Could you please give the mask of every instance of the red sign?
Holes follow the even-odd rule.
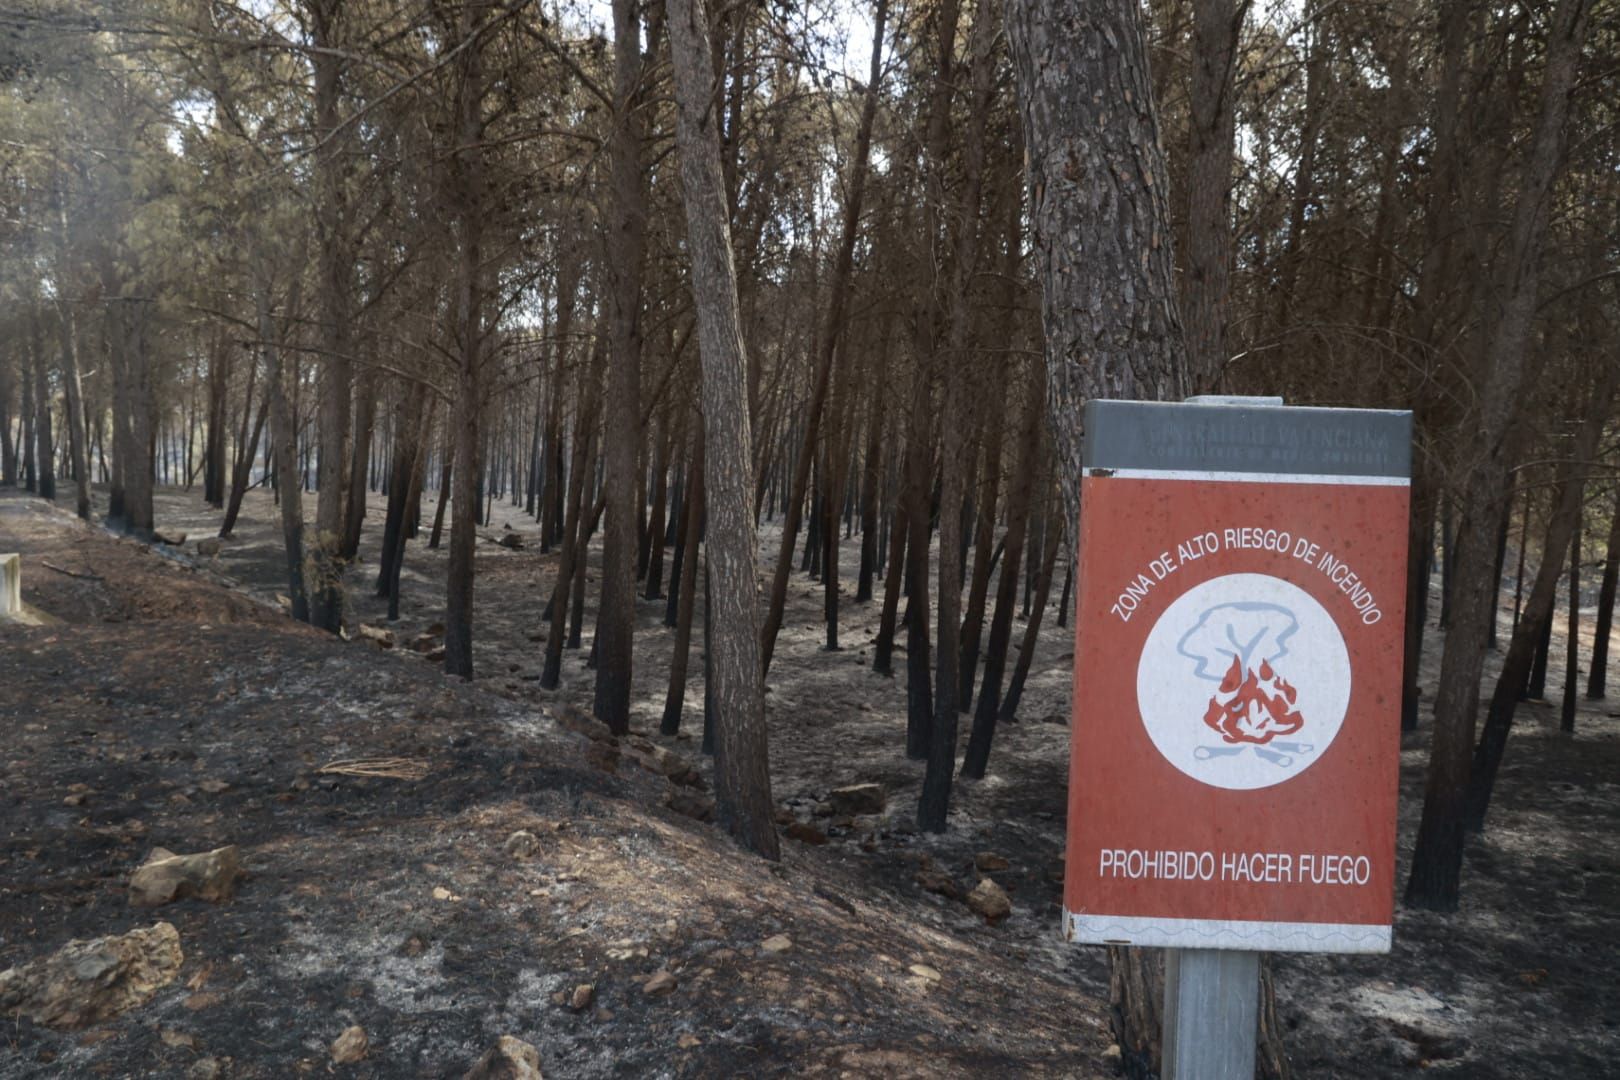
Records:
[[[1404,478],[1090,468],[1082,482],[1065,912],[1071,940],[1177,947],[1349,952],[1388,951],[1392,923],[1408,486]]]

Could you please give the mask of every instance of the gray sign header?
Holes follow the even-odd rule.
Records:
[[[1083,466],[1089,468],[1321,475],[1347,477],[1409,478],[1411,466],[1411,413],[1407,411],[1226,404],[1092,400],[1086,403]]]

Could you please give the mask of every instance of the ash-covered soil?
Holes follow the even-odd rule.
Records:
[[[66,942],[172,921],[186,953],[180,977],[143,1007],[86,1031],[60,1033],[8,1017],[0,1043],[0,1076],[460,1076],[502,1034],[533,1043],[548,1077],[782,1075],[918,1076],[1113,1075],[1101,953],[1058,940],[1071,631],[1044,627],[1018,723],[999,731],[986,781],[958,784],[949,834],[922,838],[909,827],[922,767],[903,758],[904,677],[879,678],[868,667],[877,606],[851,604],[857,541],[844,544],[843,652],[821,652],[821,588],[795,573],[770,693],[774,796],[822,845],[787,839],[777,868],[742,853],[712,826],[670,807],[701,797],[621,755],[616,763],[556,719],[592,697],[584,653],[566,653],[563,687],[540,691],[540,616],[557,560],[538,553],[534,526],[505,505],[482,535],[522,532],[526,550],[479,545],[475,684],[448,679],[408,645],[442,617],[444,552],[409,545],[402,621],[388,625],[372,592],[377,508],[349,580],[353,627],[390,625],[397,647],[334,640],[280,615],[283,569],[270,496],[256,490],[218,558],[130,543],[19,494],[0,494],[0,550],[23,552],[24,596],[39,625],[0,625],[0,723],[6,823],[0,845],[0,969],[50,953]],[[1469,1077],[1611,1076],[1620,1014],[1615,936],[1620,917],[1620,706],[1584,702],[1575,738],[1558,735],[1556,711],[1532,702],[1520,715],[1486,837],[1471,844],[1459,914],[1400,913],[1389,957],[1278,957],[1279,1007],[1300,1076],[1383,1076],[1434,1068]],[[128,876],[155,846],[188,852],[239,844],[248,874],[233,901],[131,909]],[[708,774],[694,736],[657,737],[673,634],[661,625],[662,601],[640,601],[634,686],[636,727]],[[211,537],[219,519],[194,492],[164,491],[157,510],[162,531]],[[830,789],[869,780],[887,788],[889,813],[879,822],[825,817]],[[1426,729],[1406,744],[1401,807],[1403,874],[1421,797]],[[993,927],[947,892],[969,890],[984,875],[1007,889],[1013,914]],[[366,1029],[371,1050],[359,1064],[333,1064],[329,1044],[353,1023]],[[700,629],[687,696],[687,731],[701,727]],[[370,778],[323,766],[386,758],[400,776]],[[642,989],[661,970],[675,977],[672,991]],[[1007,869],[975,870],[984,852],[1004,858]],[[777,535],[761,538],[768,569]],[[1424,665],[1432,683],[1438,638]]]

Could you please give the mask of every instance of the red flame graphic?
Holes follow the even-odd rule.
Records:
[[[1268,662],[1262,661],[1258,670],[1246,670],[1235,656],[1233,661],[1204,715],[1204,722],[1228,743],[1266,744],[1276,736],[1295,733],[1304,725],[1304,718],[1296,708],[1297,690],[1274,672]]]

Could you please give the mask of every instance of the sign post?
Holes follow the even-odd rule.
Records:
[[[1172,403],[1093,401],[1087,404],[1082,478],[1065,909],[1065,933],[1073,942],[1168,947],[1163,1074],[1170,1079],[1248,1077],[1254,1071],[1259,951],[1388,952],[1392,927],[1410,448],[1409,412],[1281,407],[1277,399],[1222,398]]]
[[[14,553],[0,554],[0,617],[19,616],[22,612],[20,584],[21,571],[20,556]]]

